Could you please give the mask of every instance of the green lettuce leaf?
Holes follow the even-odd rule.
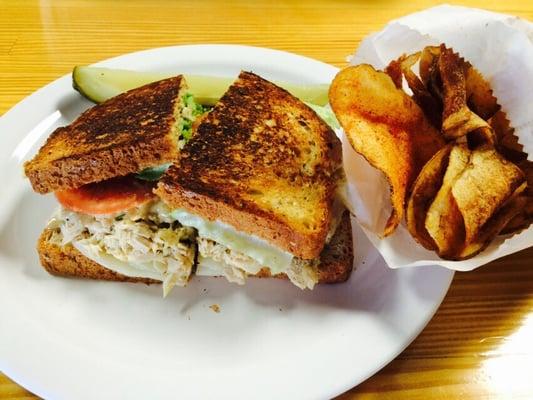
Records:
[[[160,178],[165,172],[171,164],[167,163],[168,164],[163,164],[158,166],[152,167],[147,168],[136,174],[136,178],[148,181],[156,181],[160,179]]]
[[[316,114],[333,129],[337,129],[341,127],[340,126],[338,121],[334,113],[329,105],[321,106],[306,102],[305,104],[315,111]]]

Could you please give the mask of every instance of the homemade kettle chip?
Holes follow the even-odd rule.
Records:
[[[438,66],[443,88],[443,101],[442,132],[445,138],[449,140],[462,137],[471,132],[477,131],[482,133],[488,142],[495,143],[493,132],[488,123],[470,109],[467,104],[466,75],[467,65],[451,49],[447,49],[441,46],[441,52],[438,62]]]
[[[391,186],[391,199],[393,210],[386,224],[384,231],[385,237],[393,232],[403,217],[407,191],[425,163],[444,145],[444,141],[438,131],[433,127],[417,104],[404,92],[395,86],[394,82],[386,73],[376,70],[369,65],[364,64],[346,68],[338,73],[331,85],[329,93],[330,104],[354,149],[365,157],[370,164],[384,173]]]
[[[402,56],[397,60],[391,62],[385,70],[392,78],[397,88],[402,89],[402,76],[404,77],[409,87],[413,93],[412,98],[421,108],[434,127],[440,128],[441,124],[442,105],[441,100],[433,96],[418,76],[412,71],[412,67],[419,61],[422,52],[418,52],[407,56]]]
[[[493,149],[487,148],[469,150],[466,144],[449,144],[438,152],[423,168],[413,186],[406,212],[407,227],[414,238],[427,249],[437,251],[441,257],[449,259],[462,259],[475,255],[481,250],[512,221],[520,226],[524,225],[524,212],[529,199],[526,195],[527,184],[523,172],[517,166],[506,160]]]
[[[490,218],[511,196],[519,186],[525,182],[525,175],[517,166],[506,160],[492,148],[485,149],[475,149],[472,153],[467,167],[464,172],[455,182],[452,189],[452,194],[463,217],[465,225],[466,234],[465,239],[466,243],[471,243],[476,239],[481,229]]]
[[[440,47],[428,46],[421,51],[408,56],[404,55],[392,61],[385,70],[393,79],[397,87],[402,88],[402,74],[413,93],[412,97],[419,105],[430,120],[438,129],[442,128],[442,132],[447,139],[451,139],[461,137],[470,133],[482,142],[486,141],[494,143],[495,139],[487,121],[498,111],[499,107],[490,87],[477,70],[451,50],[442,45]],[[420,79],[411,69],[418,60]]]
[[[522,195],[528,185],[525,182],[520,185],[510,197],[487,222],[479,231],[477,235],[472,242],[466,244],[462,250],[455,258],[458,260],[466,259],[474,256],[487,247],[491,240],[501,232],[520,212],[527,205],[527,198]]]
[[[526,160],[522,160],[518,165],[525,174],[526,176],[527,186],[522,195],[524,198],[524,204],[520,207],[519,212],[507,223],[501,233],[507,234],[516,232],[527,228],[533,221],[533,162]]]
[[[430,89],[432,85],[430,81],[436,78],[438,71],[438,67],[437,63],[440,55],[440,46],[427,46],[420,52],[419,73],[421,79],[424,85]],[[439,88],[434,94],[437,98],[442,98],[440,94],[436,94],[441,92]],[[436,81],[432,84],[436,84],[435,89],[439,86]]]
[[[486,121],[499,111],[500,107],[497,102],[497,100],[494,96],[489,84],[475,68],[468,63],[466,63],[466,72],[465,79],[467,102],[472,111]]]
[[[450,153],[447,167],[440,188],[432,202],[425,216],[425,228],[436,244],[439,255],[446,257],[450,257],[460,251],[465,240],[465,230],[464,221],[455,198],[452,192],[454,185],[468,165],[471,152],[465,144],[454,146]]]
[[[425,222],[427,213],[442,184],[452,146],[451,143],[437,152],[423,168],[413,185],[406,212],[406,221],[408,230],[415,239],[426,248],[433,251],[437,250],[437,245],[425,227]]]
[[[386,175],[391,187],[391,199],[393,210],[385,229],[385,236],[393,233],[402,218],[404,206],[408,231],[423,247],[436,252],[442,259],[461,260],[479,254],[500,232],[511,233],[528,227],[533,219],[533,167],[513,133],[513,129],[493,94],[490,85],[476,69],[451,49],[442,44],[438,46],[430,46],[410,55],[403,55],[389,63],[384,73],[364,64],[346,68],[336,76],[330,89],[330,103],[353,148]],[[410,96],[403,91],[404,79],[410,90]],[[418,62],[419,76],[412,71]]]

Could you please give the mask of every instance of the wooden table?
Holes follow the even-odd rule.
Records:
[[[190,1],[186,2],[144,1],[119,2],[70,0],[66,1],[10,1],[0,0],[0,115],[26,96],[47,83],[69,72],[75,64],[88,64],[110,57],[137,50],[168,45],[202,43],[235,43],[269,47],[298,53],[339,66],[345,65],[345,57],[354,51],[364,36],[383,27],[388,20],[431,6],[432,1],[318,1],[263,2],[247,1]],[[340,397],[344,399],[395,399],[516,398],[533,399],[533,247],[520,253],[504,258],[471,273],[458,273],[444,302],[431,322],[413,344],[383,370],[367,381]],[[509,13],[533,20],[533,2],[529,0],[471,0],[462,4]],[[0,373],[0,399],[35,397]]]

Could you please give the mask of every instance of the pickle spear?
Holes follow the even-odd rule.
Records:
[[[151,82],[167,78],[178,74],[143,72],[96,67],[82,66],[75,66],[72,73],[73,87],[85,97],[96,103],[100,103],[123,92]],[[214,105],[236,78],[184,74],[188,84],[189,90],[197,102],[203,105]],[[322,106],[328,104],[328,96],[329,84],[314,84],[298,85],[285,82],[273,81],[279,86],[285,89],[302,101]]]

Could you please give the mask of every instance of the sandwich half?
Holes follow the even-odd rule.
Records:
[[[194,265],[196,248],[194,229],[182,226],[170,216],[170,211],[153,192],[158,177],[176,158],[180,149],[190,137],[193,122],[204,110],[188,95],[186,83],[181,75],[149,84],[119,95],[86,111],[70,125],[55,130],[33,159],[24,165],[25,173],[35,191],[43,194],[53,192],[61,204],[39,239],[38,250],[42,265],[51,273],[58,275],[127,281],[162,282],[165,294],[175,285],[184,285],[189,279]]]
[[[196,275],[221,275],[234,282],[243,283],[247,276],[273,276],[286,277],[298,287],[311,289],[319,282],[340,282],[347,279],[352,269],[353,259],[350,219],[339,194],[344,179],[341,144],[332,129],[307,106],[289,93],[270,82],[250,72],[243,72],[210,112],[202,117],[191,139],[180,153],[177,160],[160,179],[155,193],[165,202],[173,217],[181,224],[196,229],[198,250]]]

